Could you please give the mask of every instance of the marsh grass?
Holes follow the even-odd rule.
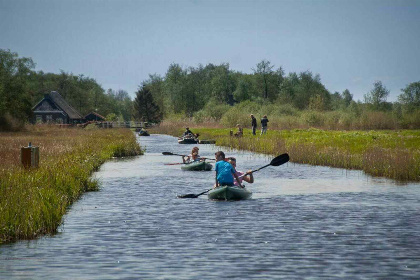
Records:
[[[232,148],[257,152],[275,156],[285,152],[289,153],[292,162],[361,170],[373,176],[380,176],[402,181],[420,181],[420,131],[416,130],[366,131],[349,131],[323,130],[314,128],[289,130],[269,130],[267,134],[262,136],[253,136],[250,129],[244,129],[244,136],[241,138],[229,137],[230,129],[194,127],[190,126],[192,131],[201,134],[200,139],[215,139],[217,145]],[[166,125],[161,131],[159,126],[154,132],[159,132],[176,136],[181,134],[183,129],[179,127]]]
[[[0,243],[8,242],[20,239],[31,239],[43,234],[55,233],[67,209],[84,191],[93,191],[98,189],[98,182],[90,177],[91,173],[99,168],[102,163],[109,158],[116,157],[138,155],[141,151],[133,133],[129,130],[123,129],[112,129],[104,130],[98,129],[86,130],[77,128],[61,129],[50,126],[32,126],[23,132],[5,133],[0,133]],[[40,157],[39,168],[26,170],[20,165],[20,150],[21,146],[27,146],[28,142],[40,148]]]

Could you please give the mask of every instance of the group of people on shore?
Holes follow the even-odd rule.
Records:
[[[267,132],[267,128],[269,120],[268,119],[266,115],[264,115],[261,119],[261,131],[260,135],[266,134]],[[257,125],[257,120],[252,113],[250,116],[251,118],[252,135],[256,135]],[[241,125],[239,124],[236,125],[238,130],[235,134],[231,129],[230,134],[232,136],[239,137],[243,136],[243,129]]]
[[[261,119],[261,133],[260,135],[266,134],[267,132],[267,125],[269,121],[266,115],[264,115]],[[250,116],[251,118],[252,135],[256,135],[257,123],[257,121],[253,114],[251,114]]]

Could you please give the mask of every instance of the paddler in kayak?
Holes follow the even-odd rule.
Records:
[[[199,148],[197,147],[193,147],[190,155],[182,157],[184,165],[185,164],[193,162],[200,161],[201,159],[201,157],[199,155]]]
[[[252,170],[248,170],[246,173],[236,170],[236,158],[232,157],[229,157],[229,162],[233,167],[235,170],[235,174],[236,174],[238,178],[240,183],[242,183],[242,181],[245,181],[249,183],[253,183],[254,182],[254,178],[252,172]],[[234,180],[234,185],[238,186],[238,181]]]
[[[184,138],[186,136],[194,135],[192,132],[189,128],[190,127],[186,127],[186,130],[183,134]]]
[[[234,168],[230,163],[225,160],[225,156],[224,152],[220,151],[219,151],[215,153],[216,162],[215,166],[216,176],[215,181],[216,179],[216,183],[214,187],[215,189],[219,186],[233,186],[234,184],[234,179],[236,179],[238,183],[238,186],[243,187],[240,181],[240,180],[236,174],[235,175],[236,171]]]

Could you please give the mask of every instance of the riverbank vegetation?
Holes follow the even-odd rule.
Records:
[[[91,174],[106,160],[115,157],[131,156],[141,154],[140,148],[133,133],[126,129],[90,129],[70,128],[62,129],[52,126],[27,126],[25,130],[20,132],[7,132],[0,133],[0,243],[21,239],[27,239],[34,238],[42,234],[55,233],[68,207],[84,192],[98,189],[98,182],[91,178]],[[40,156],[39,168],[25,169],[20,165],[20,148],[28,145],[29,141],[34,146],[39,146]]]
[[[177,121],[186,119],[198,125],[221,124],[228,128],[238,124],[248,124],[250,113],[254,114],[258,118],[267,115],[270,120],[270,128],[291,129],[315,127],[324,129],[341,130],[404,129],[420,129],[420,81],[414,81],[401,89],[396,102],[387,102],[390,92],[381,81],[372,81],[372,87],[370,91],[364,93],[364,101],[353,100],[353,95],[347,88],[340,92],[331,92],[322,84],[320,75],[307,71],[298,73],[292,72],[286,75],[281,66],[276,69],[269,61],[263,60],[248,74],[229,69],[229,64],[199,66],[183,68],[178,64],[170,64],[165,76],[151,75],[149,79],[143,82],[138,94],[144,92],[150,93],[147,99],[150,104],[156,104],[160,110],[160,114],[153,106],[153,110],[142,109],[141,115],[148,120],[156,122],[163,120]]]
[[[323,130],[314,128],[306,129],[276,130],[269,130],[267,134],[254,136],[249,129],[244,129],[244,134],[242,138],[231,137],[229,128],[205,128],[197,126],[189,128],[195,133],[199,133],[201,139],[216,139],[216,145],[274,155],[289,152],[291,162],[362,170],[368,174],[375,176],[381,176],[401,181],[420,181],[420,130],[351,131]],[[183,130],[181,123],[163,122],[160,126],[154,129],[154,133],[163,133],[178,136],[182,134]]]

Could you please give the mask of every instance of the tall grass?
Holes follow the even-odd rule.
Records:
[[[362,170],[374,176],[381,176],[402,181],[420,181],[420,131],[416,130],[390,131],[347,131],[325,130],[312,128],[308,129],[280,130],[269,130],[268,135],[258,136],[253,136],[250,129],[245,129],[243,138],[229,137],[229,129],[204,128],[196,126],[191,128],[194,133],[199,133],[201,139],[215,139],[217,145],[238,149],[253,151],[267,154],[276,155],[287,152],[292,162]],[[173,135],[180,135],[183,130],[179,127],[167,125],[161,132]],[[161,131],[157,127],[155,131]]]
[[[415,108],[410,111],[406,107],[394,105],[389,111],[372,111],[367,104],[353,102],[347,107],[341,107],[331,111],[300,110],[287,103],[283,103],[278,100],[273,103],[252,101],[246,101],[230,106],[218,104],[213,102],[208,104],[201,110],[195,113],[192,118],[184,119],[177,114],[176,118],[168,115],[167,120],[172,121],[183,121],[193,123],[204,127],[208,123],[218,123],[226,127],[233,127],[237,124],[244,126],[248,126],[250,122],[250,116],[251,112],[258,119],[264,115],[268,116],[270,128],[279,129],[307,129],[313,127],[322,129],[337,130],[361,130],[384,129],[416,129],[420,128],[420,108]]]
[[[91,130],[77,129],[62,129],[46,126],[33,126],[23,132],[7,133],[0,133],[0,204],[0,243],[12,241],[19,239],[31,239],[43,234],[54,233],[60,224],[68,206],[80,196],[83,192],[98,189],[98,182],[90,177],[91,173],[96,170],[106,160],[112,157],[139,155],[141,151],[133,133],[125,129]],[[40,148],[40,159],[39,168],[26,170],[20,166],[20,147],[25,146],[29,143]]]

